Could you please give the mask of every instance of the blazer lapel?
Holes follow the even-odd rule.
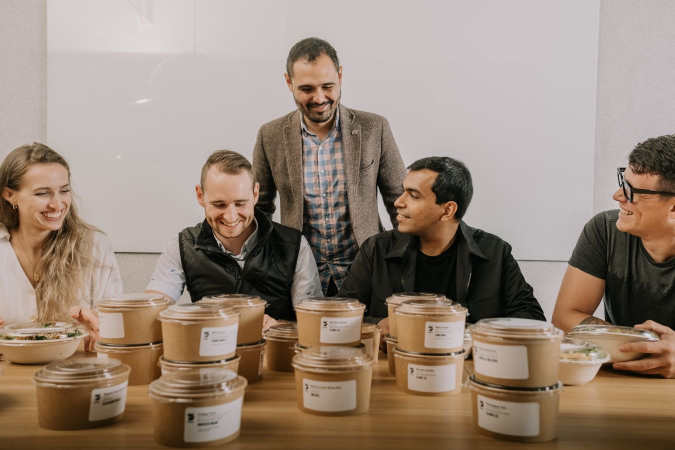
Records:
[[[303,182],[302,151],[302,139],[300,119],[301,113],[298,109],[289,119],[287,125],[284,129],[284,145],[286,156],[288,175],[290,181],[291,193],[293,200],[292,204],[299,205],[297,209],[296,223],[302,228],[303,218]]]
[[[340,104],[340,115],[343,150],[343,155],[345,171],[348,199],[356,199],[358,194],[358,188],[359,174],[361,155],[361,125],[355,121],[355,117],[348,108]]]

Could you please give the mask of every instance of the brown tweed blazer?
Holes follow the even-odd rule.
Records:
[[[340,121],[350,218],[359,246],[369,237],[383,230],[378,214],[377,193],[378,186],[394,227],[397,228],[395,201],[402,192],[402,184],[407,172],[387,120],[379,115],[350,109],[340,104]],[[280,193],[281,224],[303,231],[303,185],[301,112],[296,110],[287,115],[263,125],[259,130],[253,154],[253,168],[256,181],[260,183],[260,192],[257,206],[270,217],[274,214],[276,193]]]

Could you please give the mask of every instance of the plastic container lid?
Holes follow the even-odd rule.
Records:
[[[460,357],[464,358],[463,354],[465,353],[465,350],[463,349],[457,352],[443,353],[424,353],[412,352],[400,349],[398,346],[395,346],[393,350],[395,354],[397,353],[403,356],[414,358],[418,358],[429,359],[433,360],[436,359],[441,359],[451,357]]]
[[[298,332],[297,323],[280,323],[272,326],[266,330],[265,330],[263,334],[265,339],[287,341],[298,341]]]
[[[467,309],[460,304],[446,299],[441,300],[407,300],[403,302],[396,308],[396,312],[400,313],[416,315],[467,315]]]
[[[128,376],[131,370],[129,366],[122,364],[119,360],[115,359],[83,358],[72,358],[51,363],[36,373],[34,379],[36,383],[47,383],[51,384],[72,386],[99,382],[109,380],[123,376]]]
[[[361,334],[365,334],[374,333],[380,331],[381,331],[381,326],[380,328],[377,324],[363,323],[362,326],[361,330]]]
[[[645,341],[652,342],[660,340],[660,336],[658,334],[648,330],[643,330],[630,327],[611,325],[577,325],[568,333],[568,337],[573,338],[587,336],[613,338],[624,339],[627,341]]]
[[[405,301],[414,300],[446,300],[446,298],[443,294],[427,293],[404,292],[394,294],[386,299],[385,303],[389,305],[397,305]]]
[[[561,337],[565,334],[552,324],[547,322],[529,319],[517,318],[490,318],[488,319],[482,319],[472,326],[471,331],[472,335],[482,335],[494,337],[503,337],[507,338],[512,337],[531,339],[552,338],[557,338]]]
[[[97,304],[97,308],[108,308],[112,309],[127,308],[144,308],[162,306],[171,304],[169,300],[158,294],[146,293],[130,293],[104,299]]]
[[[71,340],[88,336],[90,334],[76,323],[62,322],[28,322],[9,325],[0,330],[0,343],[12,345],[30,345],[48,342]]]
[[[366,306],[355,299],[330,297],[315,297],[305,299],[295,306],[295,310],[298,310],[312,312],[329,312],[352,311],[364,311]]]
[[[213,319],[238,317],[240,313],[234,310],[234,308],[214,304],[198,303],[192,304],[175,304],[170,306],[159,314],[158,320],[170,322],[173,321],[192,321],[213,320]]]
[[[471,331],[472,325],[471,325],[467,323],[465,327],[463,339],[465,341],[470,341],[472,340],[472,336]]]
[[[237,361],[241,359],[241,355],[236,355],[228,359],[213,361],[187,362],[178,361],[174,361],[166,359],[164,355],[160,356],[158,363],[159,366],[186,367],[197,369],[205,367],[217,366],[222,365],[229,364]]]
[[[261,306],[267,306],[267,302],[256,295],[238,294],[219,294],[217,295],[207,296],[201,299],[200,302],[208,304],[216,304],[224,306],[231,306],[236,308],[240,308]]]
[[[389,333],[385,335],[384,342],[396,344],[398,343],[398,338],[396,337],[391,336],[391,334]]]
[[[320,371],[329,372],[363,370],[373,366],[374,362],[373,358],[367,354],[366,347],[362,345],[358,347],[352,347],[330,346],[303,348],[293,359],[292,364],[294,368],[312,371]]]
[[[238,394],[246,389],[247,383],[246,379],[227,369],[214,368],[205,373],[194,370],[177,371],[165,374],[150,384],[149,391],[150,396],[158,400],[167,401],[187,401],[195,399],[234,395]]]
[[[610,359],[610,355],[598,345],[590,342],[574,339],[564,338],[561,344],[560,363],[583,364],[596,364],[608,362]]]
[[[163,348],[163,342],[161,341],[145,344],[126,345],[108,344],[104,343],[98,340],[95,344],[94,349],[96,352],[111,353],[128,353],[136,351],[141,351],[145,349],[150,349]]]
[[[238,344],[237,347],[237,351],[244,350],[248,350],[261,346],[265,346],[267,342],[263,339],[259,341],[252,343],[248,343]]]
[[[555,385],[544,387],[527,388],[521,387],[514,387],[498,385],[486,382],[476,379],[475,375],[470,375],[468,379],[468,386],[473,389],[481,388],[503,393],[507,391],[514,394],[552,394],[563,389],[563,383],[559,380]]]

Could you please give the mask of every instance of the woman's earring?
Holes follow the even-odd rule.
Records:
[[[17,203],[13,203],[13,204],[12,206],[15,211],[16,209],[17,211],[18,207]]]

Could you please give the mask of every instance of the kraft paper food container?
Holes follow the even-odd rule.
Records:
[[[393,352],[395,357],[396,371],[396,383],[399,390],[409,394],[427,396],[446,396],[460,393],[462,388],[462,378],[464,362],[464,351],[446,354],[423,354],[404,351],[395,346]]]
[[[359,348],[331,346],[304,349],[294,357],[293,362],[295,372],[297,403],[299,410],[311,414],[329,416],[339,416],[360,414],[365,412],[369,409],[373,360],[367,353],[363,345]]]
[[[508,387],[524,387],[528,388],[552,386],[558,382],[560,345],[564,333],[549,323],[535,320],[515,318],[480,319],[471,329],[473,341],[473,356],[475,376],[480,381]]]
[[[466,328],[465,328],[463,340],[464,358],[466,359],[471,355],[473,346],[472,343],[471,329],[471,325],[470,324],[466,324]]]
[[[122,345],[135,345],[163,341],[161,324],[157,320],[159,314],[169,306],[170,302],[161,295],[145,293],[133,293],[104,299],[97,304],[100,335],[101,342],[109,344]]]
[[[463,348],[463,341],[467,309],[458,303],[447,300],[409,300],[401,303],[395,310],[398,332],[398,347],[405,351],[417,353],[446,353],[460,352]]]
[[[397,317],[395,316],[395,308],[405,301],[416,300],[445,300],[446,298],[444,295],[431,293],[417,293],[411,292],[405,293],[397,293],[386,299],[386,303],[388,308],[389,328],[389,334],[393,337],[398,337]]]
[[[161,370],[161,375],[165,375],[172,372],[190,370],[195,370],[202,374],[207,374],[214,370],[229,370],[238,374],[239,365],[241,358],[238,354],[233,357],[225,360],[202,362],[179,362],[167,360],[164,356],[159,357],[158,365]]]
[[[261,380],[262,379],[263,365],[266,343],[265,339],[255,343],[238,345],[236,351],[241,358],[239,365],[238,373],[246,378],[249,384],[252,384]]]
[[[153,402],[153,425],[155,440],[160,444],[173,447],[200,447],[221,445],[235,440],[240,434],[242,405],[247,383],[246,379],[229,370],[213,369],[205,375],[195,370],[180,371],[169,373],[152,382],[149,387],[149,395]]]
[[[526,442],[538,442],[549,441],[555,438],[559,406],[559,399],[563,384],[559,382],[551,386],[539,388],[518,388],[498,386],[480,381],[473,375],[466,381],[471,391],[474,429],[479,433],[496,439]]]
[[[648,330],[642,330],[631,327],[618,326],[612,325],[577,325],[568,333],[568,337],[582,340],[594,343],[601,346],[604,350],[610,354],[612,363],[628,361],[644,358],[647,354],[636,352],[619,352],[618,347],[624,344],[636,342],[655,342],[661,339],[658,334]]]
[[[43,364],[66,359],[73,355],[83,339],[90,335],[80,326],[74,323],[62,322],[26,322],[7,326],[0,330],[0,352],[8,361],[19,364]]]
[[[124,414],[128,381],[130,368],[116,359],[74,358],[50,363],[35,374],[33,381],[37,388],[38,422],[41,427],[54,430],[76,430],[99,427],[111,424],[120,420]]]
[[[377,363],[379,358],[379,349],[381,329],[378,325],[374,324],[368,324],[364,323],[362,326],[361,335],[361,343],[364,344],[369,355],[373,358],[375,363]]]
[[[267,302],[258,296],[243,294],[221,294],[217,295],[204,297],[200,302],[221,305],[219,306],[231,307],[240,313],[237,344],[245,344],[257,342],[262,339],[264,315]]]
[[[195,303],[193,304],[178,304],[170,306],[160,314],[159,319],[161,321],[164,339],[164,354],[167,359],[173,361],[192,362],[216,361],[230,358],[235,355],[238,329],[239,313],[232,308],[228,308],[213,304]]]
[[[361,330],[365,305],[354,299],[340,298],[307,298],[295,306],[298,327],[299,343],[306,347],[314,347],[335,345],[340,346],[358,346],[361,341]]]
[[[596,344],[580,340],[565,338],[561,345],[559,377],[561,382],[565,385],[579,385],[584,384],[590,381],[595,377],[603,363],[609,362],[610,358],[609,354]]]
[[[265,354],[266,361],[268,369],[273,371],[288,372],[293,372],[292,360],[295,355],[295,346],[298,342],[298,331],[296,323],[281,323],[268,328],[264,333],[264,338],[267,343]]]
[[[95,349],[98,353],[98,357],[103,359],[110,358],[117,359],[131,368],[128,384],[131,386],[148,384],[159,377],[162,373],[158,364],[160,358],[163,354],[163,342],[130,346],[121,346],[103,343],[99,341],[95,345]]]
[[[398,345],[398,340],[394,337],[391,336],[391,334],[387,334],[384,339],[387,348],[388,366],[389,373],[392,375],[396,374],[395,358],[394,353],[394,348]]]

